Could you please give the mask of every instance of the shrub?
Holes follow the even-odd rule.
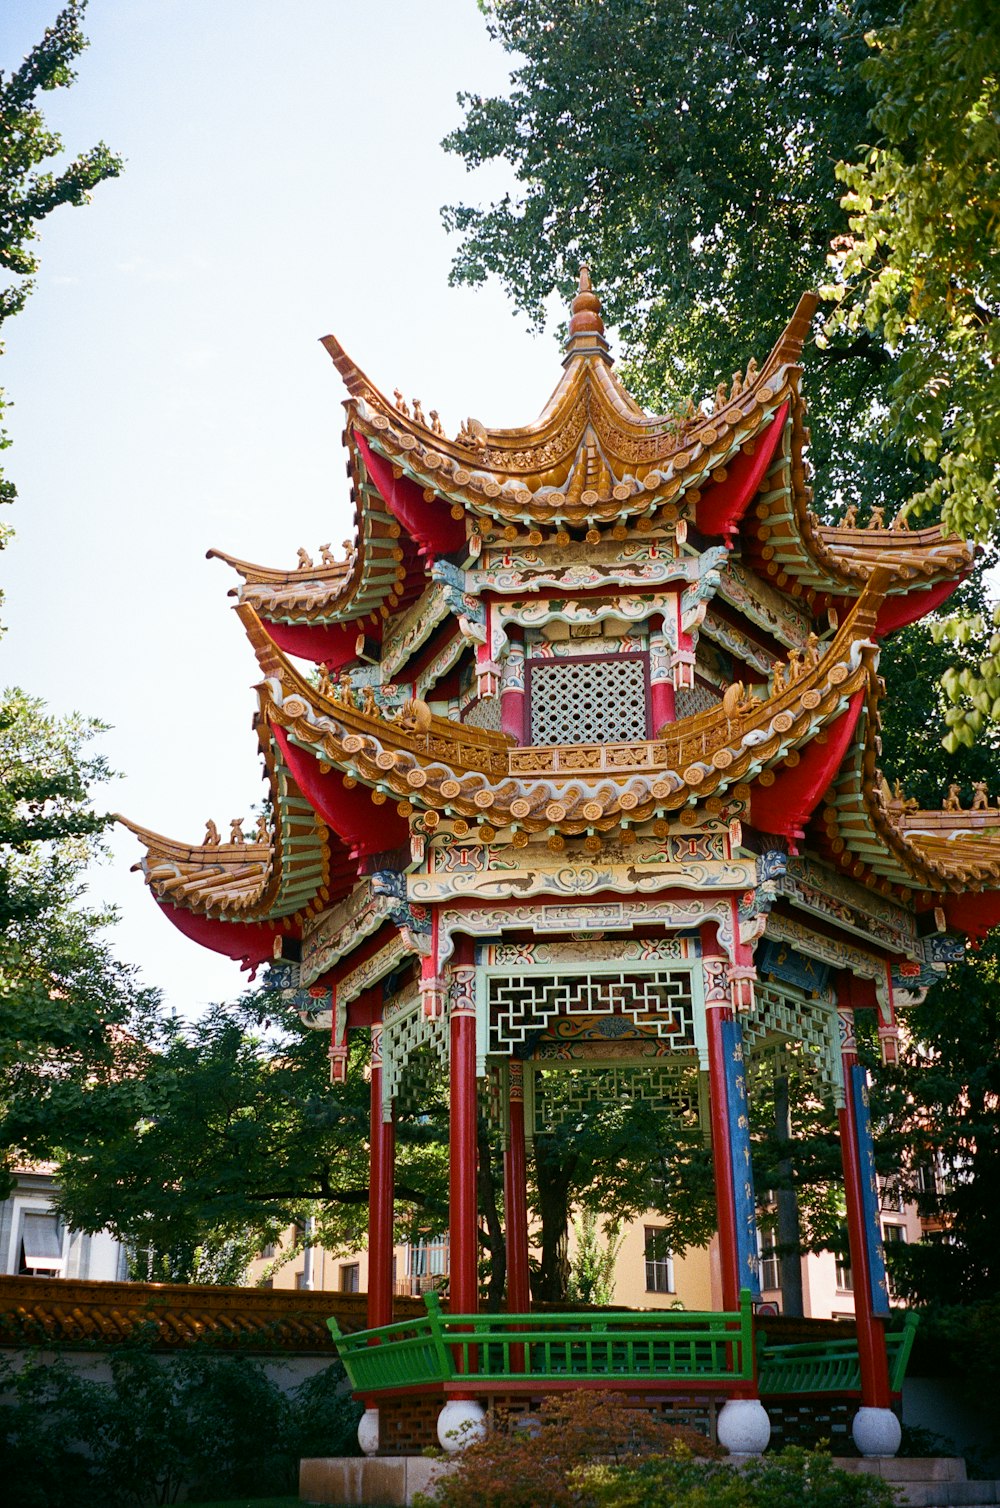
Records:
[[[692,1428],[671,1425],[642,1409],[630,1408],[624,1395],[582,1391],[545,1397],[534,1416],[502,1415],[491,1433],[462,1452],[455,1471],[440,1482],[434,1502],[439,1508],[568,1508],[582,1501],[570,1480],[574,1472],[597,1462],[620,1464],[639,1461],[645,1456],[683,1447],[690,1459],[719,1456],[719,1449]],[[431,1499],[417,1498],[420,1508],[429,1508]]]
[[[680,1446],[667,1455],[617,1467],[605,1464],[577,1469],[571,1478],[572,1508],[646,1508],[653,1503],[670,1504],[670,1508],[892,1508],[896,1500],[891,1486],[880,1477],[846,1472],[834,1466],[830,1456],[791,1447],[738,1468],[725,1462],[698,1460]]]
[[[147,1348],[129,1346],[110,1356],[111,1381],[101,1382],[79,1376],[61,1360],[45,1363],[30,1361],[18,1371],[6,1365],[0,1373],[0,1480],[10,1485],[4,1508],[139,1508],[175,1502],[179,1495],[219,1498],[283,1493],[294,1489],[301,1454],[338,1454],[352,1448],[359,1410],[347,1393],[342,1369],[334,1364],[286,1395],[254,1359],[197,1349],[160,1359]]]

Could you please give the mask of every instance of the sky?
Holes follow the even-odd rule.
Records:
[[[332,332],[379,387],[419,397],[453,433],[468,414],[497,427],[529,422],[540,411],[561,370],[554,336],[533,337],[495,284],[478,290],[448,288],[453,243],[440,224],[443,203],[489,201],[508,186],[499,168],[470,174],[438,144],[462,120],[457,91],[503,92],[511,60],[490,39],[474,0],[96,0],[90,0],[85,27],[90,42],[73,87],[44,96],[45,117],[74,155],[101,140],[127,160],[122,177],[98,186],[88,207],[58,209],[42,227],[38,284],[23,313],[7,324],[2,380],[11,400],[5,468],[20,493],[11,515],[18,536],[2,558],[7,635],[0,643],[3,684],[21,684],[58,714],[79,710],[111,725],[101,745],[119,776],[98,804],[181,841],[200,842],[209,816],[224,830],[264,795],[252,726],[256,664],[227,595],[237,579],[224,563],[204,559],[210,546],[266,565],[293,566],[298,547],[345,541],[352,529],[342,436],[344,389],[318,338]],[[132,867],[141,854],[135,838],[117,829],[110,862],[94,872],[91,899],[119,907],[114,947],[183,1014],[237,995],[245,982],[237,965],[186,940],[161,916]],[[9,73],[54,17],[60,0],[8,0],[0,9],[0,68]]]

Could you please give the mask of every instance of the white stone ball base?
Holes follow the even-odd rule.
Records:
[[[897,1454],[901,1441],[901,1424],[892,1409],[863,1406],[858,1411],[853,1421],[852,1432],[854,1442],[862,1456],[866,1458],[893,1457]]]
[[[769,1443],[771,1431],[769,1418],[762,1404],[757,1399],[730,1399],[724,1405],[718,1416],[717,1429],[719,1443],[734,1457],[752,1457],[761,1455]]]
[[[363,1414],[358,1426],[357,1436],[360,1448],[364,1455],[372,1456],[377,1453],[379,1445],[379,1411],[375,1408],[367,1408]]]
[[[442,1448],[449,1453],[457,1453],[486,1435],[485,1411],[479,1403],[472,1400],[448,1400],[441,1409],[437,1423],[437,1435]]]

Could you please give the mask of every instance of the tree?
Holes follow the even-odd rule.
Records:
[[[366,1243],[369,1186],[367,1044],[355,1040],[346,1084],[329,1086],[326,1039],[287,1013],[273,1020],[274,1002],[266,992],[250,992],[236,1003],[214,1006],[193,1023],[151,1014],[142,1024],[142,1051],[127,1076],[78,1085],[61,1107],[61,1209],[76,1228],[92,1231],[108,1227],[137,1254],[137,1271],[181,1281],[210,1281],[239,1276],[253,1252],[293,1225],[315,1217],[315,1241],[333,1250],[355,1250]],[[421,1228],[447,1226],[446,1118],[433,1098],[421,1117],[399,1117],[396,1187],[399,1235]]]
[[[13,280],[0,293],[0,324],[21,310],[33,287],[32,275],[40,265],[34,248],[40,224],[61,204],[81,205],[88,202],[90,191],[99,183],[122,172],[122,162],[101,142],[58,170],[39,171],[40,167],[63,151],[62,139],[46,127],[38,99],[41,93],[70,85],[76,76],[72,65],[89,44],[80,27],[87,0],[70,0],[40,41],[33,47],[19,67],[8,75],[0,71],[0,230],[0,267]],[[11,502],[17,489],[0,473],[0,502]],[[9,539],[10,529],[0,525],[0,548]],[[0,388],[0,420],[7,400]],[[0,450],[10,443],[0,428]]]
[[[600,1215],[617,1226],[655,1209],[662,1224],[665,1245],[676,1254],[709,1241],[716,1222],[711,1156],[693,1114],[672,1113],[624,1091],[591,1100],[550,1130],[535,1136],[530,1203],[538,1225],[539,1261],[531,1279],[535,1297],[557,1303],[567,1297],[570,1274],[568,1238],[571,1215]],[[696,1103],[697,1089],[691,1081],[688,1087]]]
[[[839,239],[835,263],[839,277],[829,292],[840,304],[828,328],[855,337],[866,332],[897,356],[883,432],[937,467],[936,475],[910,502],[911,510],[941,515],[945,524],[964,536],[987,537],[996,522],[1000,448],[1000,241],[998,237],[997,179],[1000,172],[1000,15],[982,0],[911,0],[896,23],[869,32],[870,58],[860,67],[876,98],[870,117],[875,143],[837,168],[845,185],[850,234]]]
[[[63,1104],[84,1086],[127,1075],[134,1045],[124,1028],[155,1009],[156,993],[139,987],[135,972],[115,960],[103,935],[112,914],[82,905],[85,867],[100,853],[100,833],[108,821],[91,810],[89,788],[109,775],[104,759],[89,750],[102,725],[74,716],[59,721],[48,716],[39,701],[15,689],[0,697],[0,1133],[7,1151],[0,1169],[0,1197],[18,1154],[48,1159],[59,1153]]]
[[[907,1029],[898,1066],[881,1070],[877,1080],[884,1164],[902,1168],[903,1188],[913,1196],[933,1227],[925,1241],[892,1251],[892,1278],[899,1292],[914,1301],[952,1304],[995,1299],[1000,1281],[1000,1073],[996,1048],[1000,1035],[1000,934],[994,932],[982,947],[954,969],[907,1013]]]
[[[830,241],[845,228],[835,167],[869,137],[868,113],[877,99],[860,66],[869,58],[863,34],[895,13],[883,0],[739,4],[734,0],[575,0],[482,0],[491,34],[517,60],[508,97],[460,96],[466,119],[443,143],[472,169],[493,160],[510,166],[514,187],[486,209],[462,203],[443,210],[446,225],[460,237],[452,281],[476,284],[497,275],[519,309],[538,325],[553,287],[570,296],[581,261],[592,266],[610,323],[617,328],[629,384],[650,407],[664,407],[713,392],[720,379],[768,349],[804,290],[824,279]],[[928,463],[887,445],[874,424],[896,361],[884,343],[862,327],[809,356],[814,464],[821,508],[853,501],[895,509],[929,474]]]

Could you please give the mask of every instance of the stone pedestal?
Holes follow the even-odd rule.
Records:
[[[315,1458],[300,1462],[299,1497],[303,1504],[330,1505],[366,1505],[375,1503],[404,1508],[412,1503],[415,1495],[432,1491],[436,1479],[453,1469],[450,1462],[432,1460],[419,1456],[399,1457],[339,1458]]]

